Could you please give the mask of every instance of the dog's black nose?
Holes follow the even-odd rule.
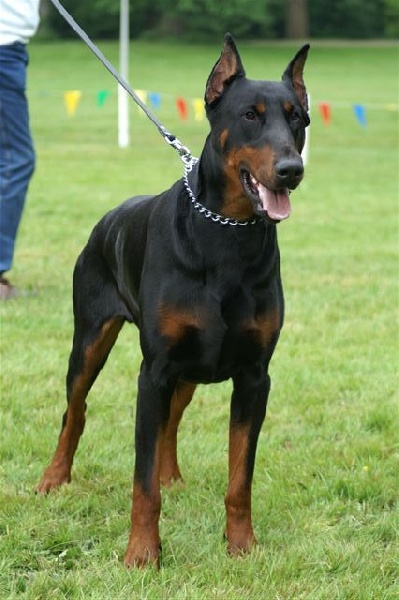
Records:
[[[301,159],[291,158],[286,158],[281,160],[276,164],[275,169],[276,174],[279,182],[289,188],[291,184],[298,184],[303,175],[304,169],[303,164]]]

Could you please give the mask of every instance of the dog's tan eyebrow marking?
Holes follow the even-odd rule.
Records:
[[[291,113],[293,109],[294,108],[292,103],[289,101],[285,101],[283,105],[284,110],[288,113]]]
[[[264,114],[266,111],[266,107],[265,103],[258,103],[254,105],[254,107],[256,110],[258,114]]]
[[[226,141],[228,137],[229,133],[228,128],[224,129],[220,135],[220,139],[221,147],[224,148]]]

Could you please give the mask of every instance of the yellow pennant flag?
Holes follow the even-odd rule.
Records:
[[[197,98],[193,100],[194,116],[195,121],[200,121],[204,119],[205,115],[205,112],[204,103],[203,99]]]
[[[144,104],[147,104],[148,92],[144,90],[135,89],[137,90],[134,90],[136,94]],[[145,114],[139,106],[138,105],[138,110],[141,116],[144,116]]]
[[[65,105],[68,116],[70,117],[74,115],[82,95],[81,91],[77,90],[69,90],[65,92],[64,97]]]

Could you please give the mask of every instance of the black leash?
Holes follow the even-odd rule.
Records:
[[[96,45],[92,41],[85,32],[76,22],[73,18],[66,10],[58,0],[50,0],[61,15],[101,62],[110,73],[115,77],[118,82],[138,105],[157,128],[159,132],[168,144],[172,146],[178,153],[181,159],[185,165],[191,164],[193,158],[189,149],[182,144],[174,135],[167,131],[161,123],[151,112],[145,104],[135,92],[130,87],[124,78],[120,76],[114,67],[105,57]]]

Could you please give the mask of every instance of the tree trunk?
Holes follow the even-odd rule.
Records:
[[[309,34],[309,27],[308,4],[308,0],[287,0],[286,17],[286,37],[292,39],[307,38]]]

